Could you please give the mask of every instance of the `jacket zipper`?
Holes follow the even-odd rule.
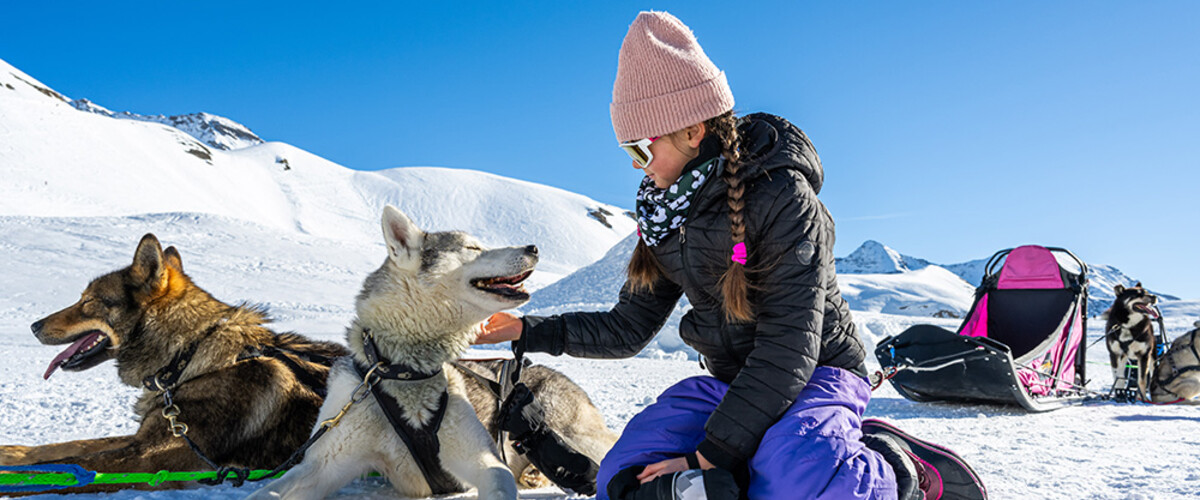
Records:
[[[686,248],[686,226],[681,224],[680,229],[679,248],[681,263],[685,276],[689,282],[689,285],[696,286],[696,283],[690,269],[688,262]]]
[[[687,254],[685,247],[686,241],[686,222],[680,226],[680,256],[684,274],[691,286],[703,293],[705,292],[699,289],[699,284],[694,275],[691,268],[688,263]],[[707,192],[709,187],[714,183],[713,179],[718,178],[722,175],[724,168],[724,158],[718,158],[710,178],[700,189],[694,196],[693,208],[698,207],[703,194]]]

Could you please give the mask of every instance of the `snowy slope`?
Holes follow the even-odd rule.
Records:
[[[84,98],[70,101],[76,109],[115,118],[159,123],[179,129],[210,146],[223,150],[233,150],[260,144],[265,142],[245,126],[227,118],[206,113],[197,113],[169,116],[159,115],[149,116],[128,112],[115,113]]]
[[[923,269],[896,274],[842,274],[838,276],[838,283],[843,296],[854,311],[865,311],[914,316],[953,318],[963,318],[969,310],[973,299],[974,288],[949,271],[937,266],[930,266]]]
[[[181,129],[155,122],[113,118],[88,102],[89,111],[79,111],[69,99],[0,60],[0,169],[6,181],[0,185],[0,215],[60,217],[83,216],[127,216],[151,213],[203,213],[238,219],[274,229],[342,241],[357,249],[379,242],[379,213],[386,203],[397,205],[428,230],[466,230],[493,246],[538,244],[543,261],[530,284],[537,288],[597,259],[635,227],[622,210],[567,191],[476,171],[431,168],[401,168],[376,172],[350,170],[287,144],[270,142],[228,151],[209,146]],[[233,122],[204,114],[194,115],[211,131],[218,123],[227,129],[249,130]]]
[[[865,416],[886,419],[913,434],[954,449],[968,461],[984,481],[992,498],[1086,499],[1125,500],[1196,498],[1200,489],[1200,476],[1192,465],[1200,458],[1200,425],[1195,407],[1094,403],[1041,414],[1029,414],[1014,408],[983,405],[921,404],[906,401],[887,384],[874,394]],[[136,426],[129,409],[138,391],[117,384],[112,363],[81,373],[62,373],[45,382],[38,375],[55,349],[37,346],[30,335],[10,336],[0,329],[0,355],[11,362],[0,365],[0,422],[17,423],[0,426],[0,443],[34,444],[133,432]],[[591,360],[537,355],[532,360],[555,367],[581,384],[601,410],[610,428],[619,430],[662,391],[684,377],[703,374],[695,361],[643,359]],[[34,498],[73,500],[103,499],[108,500],[241,499],[257,485],[237,489],[227,485],[186,491],[156,492],[127,491],[101,495],[42,495]],[[925,319],[874,313],[854,313],[868,345]],[[388,486],[377,479],[358,479],[331,497],[341,499],[395,499]],[[1090,388],[1101,390],[1112,382],[1102,345],[1089,350]],[[521,493],[523,499],[553,500],[579,498],[549,488]],[[1088,339],[1097,338],[1102,332],[1093,323]],[[446,498],[474,499],[473,492]],[[933,320],[946,327],[954,320]],[[870,356],[869,369],[878,366]]]
[[[614,305],[625,279],[625,271],[637,241],[637,233],[632,233],[616,245],[604,256],[595,262],[544,288],[534,292],[529,303],[519,309],[522,313],[543,316],[575,311],[607,311]],[[681,318],[691,307],[686,295],[679,302],[653,342],[639,355],[645,357],[696,358],[696,353],[680,339],[678,329]]]

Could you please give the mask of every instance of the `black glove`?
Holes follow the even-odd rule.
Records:
[[[513,440],[521,442],[540,439],[546,428],[544,407],[535,399],[531,390],[524,383],[518,383],[512,389],[501,407],[499,417],[499,425],[500,429],[508,432]]]
[[[545,475],[558,486],[581,494],[592,495],[596,493],[595,479],[599,466],[585,455],[575,450],[545,424],[545,408],[535,399],[531,390],[524,383],[517,383],[500,409],[499,422],[500,429],[508,432],[518,453],[524,455]]]

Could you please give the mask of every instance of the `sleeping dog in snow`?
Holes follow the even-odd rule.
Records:
[[[367,277],[355,304],[357,315],[346,333],[352,356],[337,361],[329,374],[329,395],[319,414],[322,421],[340,416],[340,422],[309,448],[302,463],[271,484],[255,493],[251,498],[319,499],[327,496],[357,476],[373,470],[382,473],[401,496],[416,498],[462,491],[475,486],[480,499],[516,499],[517,491],[513,471],[521,473],[529,462],[505,442],[507,464],[489,433],[508,412],[495,410],[499,399],[462,368],[495,376],[495,370],[484,365],[457,367],[451,364],[477,336],[479,325],[494,313],[519,306],[530,299],[522,284],[538,261],[536,246],[487,249],[478,240],[462,232],[424,232],[395,207],[387,206],[381,221],[388,254],[382,266]],[[537,407],[539,422],[531,427],[552,430],[558,443],[567,443],[584,462],[598,463],[617,440],[583,390],[561,374],[540,366],[525,367],[523,379],[540,405],[524,406],[523,413]],[[543,448],[527,438],[518,437],[524,447]],[[544,462],[558,469],[567,464],[558,459]],[[557,471],[542,471],[552,477]]]
[[[1114,288],[1116,296],[1112,305],[1103,315],[1106,319],[1106,342],[1109,352],[1115,381],[1124,377],[1124,367],[1131,361],[1137,361],[1137,377],[1138,397],[1148,401],[1148,391],[1154,372],[1156,345],[1153,322],[1158,316],[1155,306],[1157,297],[1145,290],[1139,281],[1135,286],[1128,288],[1118,284]]]

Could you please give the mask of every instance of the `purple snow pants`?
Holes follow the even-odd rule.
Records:
[[[861,417],[870,398],[870,387],[865,380],[846,370],[829,367],[817,367],[810,381],[778,422],[768,429],[756,453],[749,462],[750,483],[748,495],[751,500],[812,499],[895,499],[897,495],[894,473],[881,455],[865,447],[860,440]],[[728,385],[712,377],[697,376],[679,382],[660,395],[655,403],[646,408],[629,422],[618,441],[601,463],[597,478],[598,500],[608,500],[607,485],[618,472],[632,466],[647,465],[693,452],[705,437],[704,425],[728,389]]]

